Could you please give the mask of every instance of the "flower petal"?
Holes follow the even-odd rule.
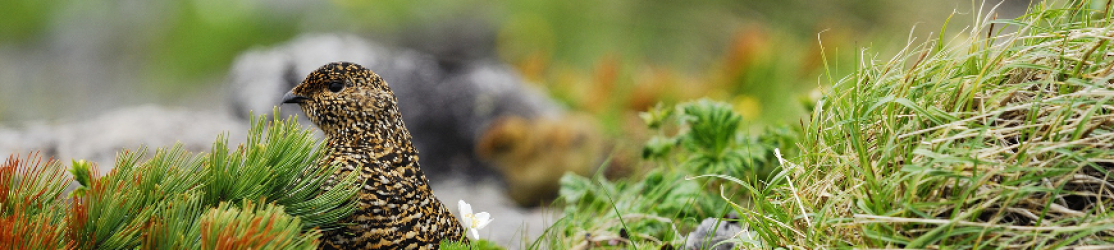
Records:
[[[461,218],[461,224],[466,228],[472,228],[473,222],[473,220],[471,216],[465,216]]]
[[[472,214],[472,210],[470,205],[462,200],[460,200],[458,204],[460,212],[461,212],[461,216],[466,217],[468,217],[467,214]]]
[[[476,228],[479,229],[484,227],[489,224],[493,220],[488,212],[481,212],[475,215],[475,219],[477,220],[477,224]]]
[[[470,235],[472,239],[472,240],[476,240],[479,238],[479,234],[477,229],[476,228],[472,228],[468,231],[470,231]]]

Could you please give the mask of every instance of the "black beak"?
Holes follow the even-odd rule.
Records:
[[[301,103],[308,99],[308,98],[294,94],[292,90],[291,91],[286,93],[283,97],[283,103]]]

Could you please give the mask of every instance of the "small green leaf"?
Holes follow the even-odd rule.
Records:
[[[89,187],[91,182],[91,174],[90,167],[88,162],[84,160],[73,160],[70,172],[74,179],[76,181],[84,187]]]

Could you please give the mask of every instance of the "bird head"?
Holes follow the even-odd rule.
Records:
[[[302,109],[306,116],[329,136],[350,133],[357,133],[361,130],[372,130],[400,125],[401,121],[397,108],[395,97],[380,76],[358,64],[346,62],[335,62],[323,66],[312,72],[298,85],[283,96],[283,103],[297,103]]]

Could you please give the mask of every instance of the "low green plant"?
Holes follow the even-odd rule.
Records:
[[[770,175],[778,171],[773,149],[780,148],[786,152],[796,152],[794,144],[795,133],[789,126],[768,126],[758,133],[753,134],[741,132],[742,116],[733,110],[729,104],[702,99],[697,101],[681,104],[675,109],[665,109],[660,106],[641,115],[650,127],[657,129],[658,135],[650,138],[643,150],[643,157],[677,171],[692,175],[718,174],[739,177],[755,183],[769,182]],[[675,135],[665,135],[666,130],[677,130]]]
[[[649,126],[659,134],[649,140],[643,150],[643,157],[655,166],[644,173],[627,179],[609,180],[601,176],[585,177],[570,174],[562,177],[560,190],[564,216],[551,227],[541,241],[535,243],[535,248],[544,243],[551,249],[581,248],[591,246],[632,247],[636,249],[656,249],[664,245],[684,244],[684,235],[705,218],[722,218],[729,209],[731,201],[745,200],[747,193],[716,178],[699,178],[710,174],[751,181],[760,187],[775,185],[768,176],[778,172],[774,152],[777,147],[789,147],[794,140],[794,132],[786,127],[770,127],[758,136],[742,130],[742,117],[727,104],[706,100],[699,100],[667,108],[659,106],[641,115]]]
[[[322,188],[329,175],[337,171],[337,166],[319,167],[317,163],[322,150],[316,141],[292,117],[285,120],[254,117],[246,143],[233,149],[227,148],[227,140],[221,135],[208,154],[193,154],[182,150],[180,145],[158,150],[147,160],[143,160],[146,149],[120,152],[112,170],[104,176],[94,176],[96,166],[85,161],[73,161],[70,171],[80,185],[66,202],[60,196],[67,183],[62,167],[52,160],[41,166],[37,157],[21,161],[12,156],[0,169],[0,224],[20,229],[9,234],[0,233],[0,248],[37,249],[77,248],[84,249],[193,249],[205,248],[234,249],[310,249],[316,247],[320,231],[338,227],[337,221],[355,211],[354,195],[359,190],[353,174],[339,179],[335,186],[326,190]]]
[[[197,226],[202,233],[200,237],[201,249],[316,249],[317,238],[321,235],[315,230],[310,230],[303,234],[299,234],[303,226],[298,218],[286,213],[282,207],[273,204],[255,205],[249,200],[244,200],[242,206],[233,206],[229,203],[223,202],[216,208],[211,209],[202,214]]]

